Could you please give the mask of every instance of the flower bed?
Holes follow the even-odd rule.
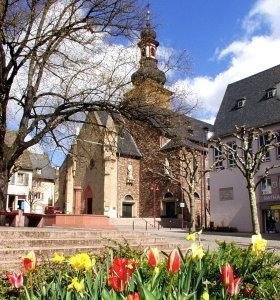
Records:
[[[162,254],[155,248],[149,248],[143,253],[130,249],[128,245],[119,245],[101,256],[94,256],[88,253],[79,253],[70,257],[66,257],[62,254],[55,253],[51,260],[36,266],[36,256],[32,251],[22,258],[22,270],[9,273],[2,275],[0,285],[0,299],[53,299],[57,300],[64,299],[109,299],[145,300],[176,299],[181,300],[185,299],[202,300],[211,299],[215,300],[230,299],[280,299],[280,277],[279,270],[280,260],[279,256],[272,252],[266,251],[267,242],[258,235],[252,236],[252,244],[246,249],[238,248],[234,244],[220,243],[218,251],[214,252],[205,251],[200,243],[196,241],[199,234],[195,233],[185,237],[193,243],[186,253],[182,253],[179,249],[175,249],[168,254]]]

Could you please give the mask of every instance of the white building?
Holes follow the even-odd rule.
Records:
[[[280,65],[231,84],[227,88],[214,125],[215,136],[220,138],[227,143],[234,142],[234,138],[232,135],[235,129],[235,125],[240,126],[244,125],[254,128],[261,128],[265,131],[267,130],[280,131]],[[233,161],[229,158],[223,161],[210,175],[211,189],[211,219],[214,223],[214,226],[226,226],[235,227],[240,231],[252,231],[251,218],[251,214],[245,180],[240,171],[234,165]],[[262,232],[272,232],[279,231],[280,227],[280,168],[278,167],[271,170],[268,177],[263,180],[257,189],[257,195],[259,218]],[[280,166],[280,148],[274,149],[268,151],[265,161],[261,166],[255,180],[258,181],[264,174],[265,169],[269,166],[274,165]],[[265,133],[259,140],[255,140],[253,150],[257,150],[260,144],[265,143]],[[218,159],[219,153],[216,149],[209,152],[211,161]],[[274,222],[274,226],[270,225]]]
[[[44,213],[45,206],[54,205],[55,179],[55,169],[50,166],[50,162],[48,156],[44,154],[39,154],[26,151],[19,160],[18,165],[18,170],[11,176],[8,188],[8,192],[6,206],[7,211],[17,210],[19,209],[25,212],[29,212]]]

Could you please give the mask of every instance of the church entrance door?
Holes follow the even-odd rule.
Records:
[[[175,202],[165,202],[166,208],[166,217],[170,218],[174,218],[176,217],[175,208]]]
[[[91,189],[88,185],[84,191],[84,204],[82,209],[83,213],[88,214],[93,214],[93,194]]]
[[[131,203],[123,203],[122,208],[122,217],[127,218],[131,218],[132,216],[132,208],[133,204]]]
[[[90,214],[94,213],[93,212],[92,207],[93,209],[92,202],[92,198],[87,198],[87,212],[85,213]]]

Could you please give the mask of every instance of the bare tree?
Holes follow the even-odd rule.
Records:
[[[251,219],[253,231],[256,235],[260,233],[260,227],[258,215],[257,201],[256,194],[256,190],[263,177],[266,177],[269,173],[269,171],[277,166],[272,164],[265,168],[264,172],[260,174],[260,178],[256,178],[262,164],[266,161],[266,157],[270,149],[280,146],[278,140],[277,133],[270,131],[265,131],[259,128],[247,128],[245,125],[240,127],[236,127],[236,131],[233,133],[234,141],[227,143],[219,139],[212,141],[214,142],[213,146],[220,154],[222,159],[226,159],[231,160],[231,163],[236,166],[244,177],[246,181],[251,213]],[[260,137],[263,137],[263,142],[259,144],[258,150],[256,148],[256,141],[259,141]]]
[[[25,150],[45,139],[50,139],[59,145],[55,130],[63,130],[63,125],[73,121],[78,121],[80,117],[79,112],[102,110],[119,111],[119,91],[128,81],[123,82],[122,71],[123,61],[118,58],[113,68],[109,70],[108,60],[116,59],[111,55],[118,47],[105,51],[113,37],[123,36],[127,37],[140,28],[142,21],[141,10],[137,5],[137,1],[131,0],[71,0],[67,1],[51,0],[36,1],[32,0],[8,0],[0,2],[0,153],[0,209],[4,208],[8,181],[15,163]],[[9,125],[17,131],[15,140],[9,145],[5,143]],[[81,57],[81,50],[85,53]],[[119,76],[114,75],[118,72]]]

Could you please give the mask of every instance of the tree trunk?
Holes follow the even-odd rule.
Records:
[[[247,186],[249,197],[250,207],[251,213],[251,217],[253,232],[255,234],[260,234],[260,227],[258,215],[257,201],[256,198],[255,184],[253,180],[254,179],[248,179],[247,182]]]
[[[195,225],[196,209],[196,204],[194,198],[194,193],[192,193],[194,192],[190,193],[189,197],[190,205],[190,230],[191,232],[195,232],[196,228],[195,227],[196,223]]]
[[[0,170],[0,211],[5,211],[6,209],[7,193],[9,178],[9,174],[8,170],[2,170],[4,169]],[[4,215],[0,215],[0,224],[1,226],[5,225],[5,217]]]
[[[1,170],[0,173],[0,210],[4,210],[6,209],[7,193],[9,178],[9,174],[8,170]]]

